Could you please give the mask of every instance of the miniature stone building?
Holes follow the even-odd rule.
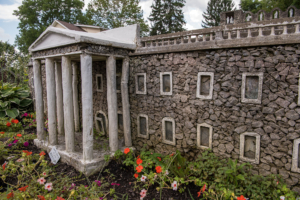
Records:
[[[38,138],[34,144],[49,150],[56,145],[63,160],[89,175],[103,164],[104,151],[96,151],[93,147],[93,129],[109,134],[110,153],[124,147],[133,147],[140,151],[143,145],[158,152],[168,154],[178,150],[190,159],[194,159],[205,149],[210,148],[219,157],[237,159],[241,162],[251,162],[254,166],[253,173],[265,175],[272,173],[282,175],[288,185],[299,193],[300,166],[299,161],[300,128],[299,67],[300,47],[299,38],[300,10],[290,6],[285,12],[275,8],[270,14],[263,11],[253,14],[249,12],[235,11],[221,14],[221,23],[218,27],[140,38],[138,26],[134,25],[95,33],[64,29],[50,26],[30,48],[33,58],[33,67],[30,72],[30,85],[34,84],[33,96],[36,104]],[[48,117],[49,131],[49,139],[45,140],[44,123],[44,108]],[[75,144],[81,137],[80,148],[76,149]],[[64,140],[56,138],[65,134]]]

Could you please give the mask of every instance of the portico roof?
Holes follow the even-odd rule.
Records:
[[[115,47],[120,48],[135,50],[137,46],[137,42],[139,38],[139,26],[135,24],[136,25],[132,25],[124,27],[112,29],[96,33],[91,33],[72,30],[58,28],[50,26],[45,30],[33,44],[29,47],[29,51],[33,52],[53,48],[64,46],[77,43],[89,43]]]

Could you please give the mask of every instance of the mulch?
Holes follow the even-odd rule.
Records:
[[[133,199],[135,200],[140,199],[140,190],[134,189],[136,178],[133,176],[135,172],[132,166],[126,166],[112,159],[109,164],[104,168],[100,176],[106,179],[110,175],[104,171],[108,168],[110,173],[114,175],[114,179],[113,182],[120,184],[119,186],[115,185],[109,187],[113,187],[120,198],[122,195],[127,194],[129,199]],[[200,189],[200,187],[196,186],[192,183],[186,186],[186,190],[182,193],[175,191],[171,189],[163,189],[161,199],[166,200],[187,200],[200,199],[197,197],[197,193]],[[55,166],[54,170],[58,177],[63,174],[67,175],[72,178],[80,176],[80,172],[79,172],[73,167],[59,161]],[[147,196],[143,199],[145,200],[160,199],[160,193],[155,189],[160,186],[157,184],[153,184],[155,185],[150,186],[147,192]],[[29,147],[23,147],[19,150],[25,150],[32,151],[34,155],[39,153],[43,150],[38,148],[33,144],[33,141],[29,141]],[[11,177],[7,177],[6,181],[11,184],[16,184],[17,180],[17,177],[9,176]],[[75,184],[77,185],[88,185],[88,181],[86,179],[82,179]],[[7,187],[0,178],[0,186],[2,189],[0,192],[5,192]],[[100,174],[97,173],[89,177],[90,182],[94,182]],[[50,162],[50,158],[46,152],[45,159]],[[32,133],[34,130],[27,130],[26,133]],[[107,199],[113,199],[113,196],[107,196]],[[113,181],[110,178],[109,181]],[[192,197],[189,195],[192,194]]]

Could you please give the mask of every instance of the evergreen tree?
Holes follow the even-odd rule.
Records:
[[[106,28],[112,28],[123,27],[127,25],[140,24],[141,32],[141,36],[147,35],[149,31],[149,28],[143,18],[143,12],[139,4],[139,0],[93,0],[88,4],[87,14],[87,18],[91,19],[91,23]]]
[[[220,13],[223,12],[230,11],[234,9],[234,3],[231,1],[233,0],[209,0],[206,12],[203,13],[204,20],[202,22],[202,27],[206,28],[220,25]]]
[[[185,4],[185,0],[164,0],[164,4],[163,6],[165,15],[163,20],[164,26],[166,30],[166,33],[171,33],[184,31],[185,30],[183,27],[186,23],[182,10]]]
[[[162,0],[154,0],[153,4],[151,6],[152,10],[150,15],[149,18],[148,18],[151,23],[150,34],[151,36],[156,35],[164,34],[167,33],[167,32],[164,25],[163,21],[164,19],[165,13],[163,9],[163,5]]]
[[[22,5],[18,7],[18,10],[15,10],[13,14],[17,16],[20,21],[18,26],[19,30],[19,34],[16,38],[16,43],[20,51],[24,53],[28,53],[28,48],[40,35],[55,19],[61,20],[72,23],[76,23],[77,21],[80,23],[88,23],[84,15],[81,10],[84,6],[84,2],[81,0],[44,0],[40,1],[34,0],[23,0]]]

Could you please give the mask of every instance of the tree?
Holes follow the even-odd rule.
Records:
[[[162,0],[154,0],[153,4],[151,6],[152,10],[150,15],[149,18],[148,18],[151,23],[150,34],[151,36],[156,35],[164,34],[167,33],[166,29],[164,25],[164,20],[165,12],[164,12]]]
[[[285,11],[288,7],[292,5],[298,8],[300,8],[300,1],[298,0],[253,0],[241,0],[240,6],[242,10],[247,11],[251,11],[252,13],[256,13],[260,10],[266,10],[264,11],[269,12],[274,8],[278,7],[283,11]]]
[[[139,4],[139,0],[93,0],[89,3],[86,16],[90,19],[93,24],[106,28],[112,28],[123,27],[127,25],[140,24],[141,31],[141,35],[143,36],[148,34],[149,30],[148,26],[143,18],[143,12]]]
[[[89,22],[88,21],[82,11],[85,3],[81,0],[41,0],[43,1],[35,0],[23,0],[22,5],[18,7],[18,10],[15,10],[13,14],[17,16],[20,21],[18,26],[19,30],[19,34],[16,38],[16,43],[18,47],[21,52],[27,53],[29,47],[40,35],[55,19],[73,23],[77,22],[85,24]]]
[[[185,30],[183,27],[186,23],[182,10],[185,4],[185,0],[164,0],[164,4],[163,6],[165,14],[163,22],[166,30],[166,33],[171,33],[184,31]]]
[[[220,13],[233,10],[235,5],[234,4],[232,1],[233,0],[210,0],[208,3],[208,5],[206,11],[202,15],[204,19],[202,22],[202,27],[206,28],[220,25]]]

